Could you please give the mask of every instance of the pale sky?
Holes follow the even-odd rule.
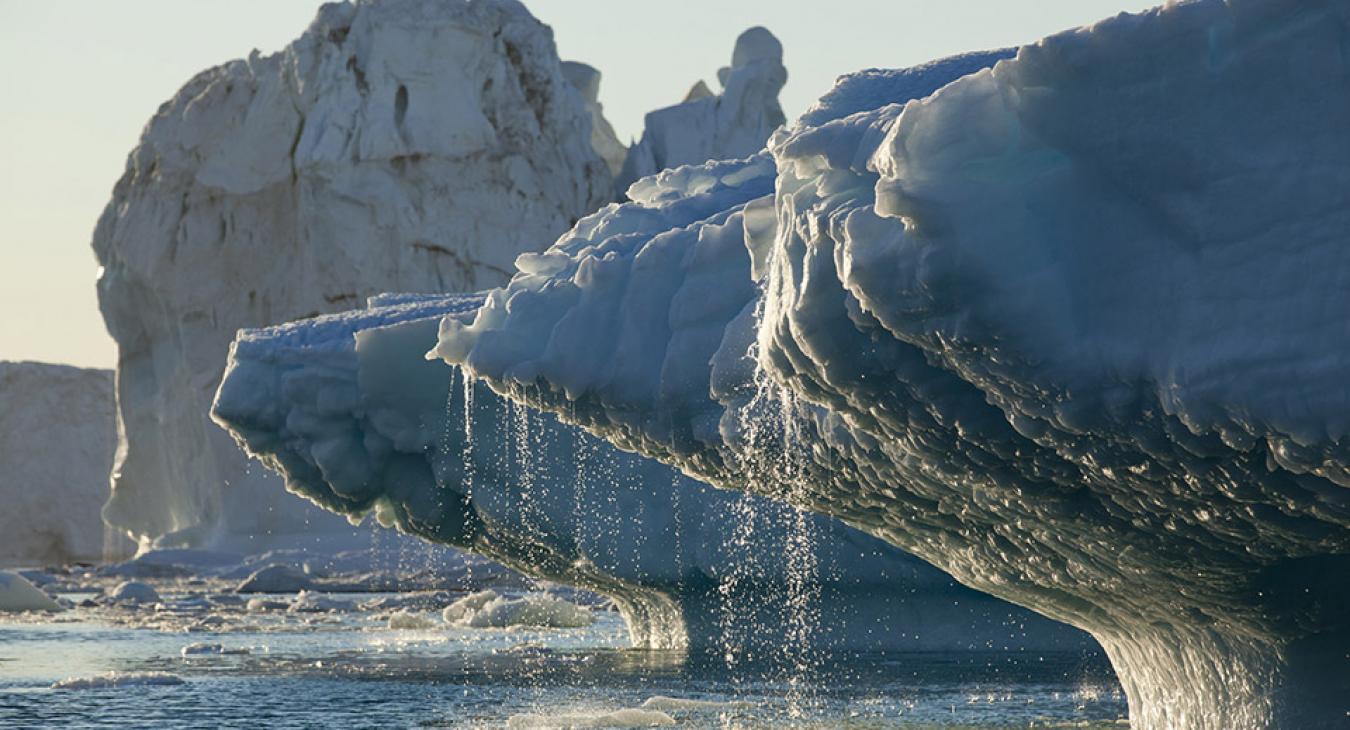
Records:
[[[195,72],[257,50],[274,53],[304,31],[320,2],[305,0],[0,0],[0,360],[39,360],[110,368],[115,362],[115,346],[104,329],[93,288],[98,268],[89,245],[92,231],[144,123]],[[802,111],[841,74],[867,67],[902,67],[964,51],[1021,44],[1123,11],[1136,11],[1158,4],[1154,0],[535,0],[526,5],[553,29],[562,58],[586,61],[603,72],[601,100],[621,139],[639,135],[644,112],[674,103],[701,77],[716,89],[715,69],[728,63],[734,38],[746,27],[764,24],[782,40],[790,79],[780,98],[789,119]]]

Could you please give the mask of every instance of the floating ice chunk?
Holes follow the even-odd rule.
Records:
[[[547,628],[578,628],[591,625],[594,621],[592,613],[587,609],[546,594],[533,594],[514,599],[501,596],[492,591],[483,591],[466,597],[446,608],[442,618],[451,625],[476,628],[538,627]]]
[[[392,630],[427,630],[435,627],[437,624],[423,614],[405,610],[400,610],[391,615],[388,620],[388,628]]]
[[[316,585],[311,577],[298,569],[287,565],[273,564],[257,571],[244,580],[235,590],[240,593],[296,593],[313,589]]]
[[[57,602],[21,575],[10,571],[0,571],[0,611],[9,612],[34,611],[58,611],[62,608]]]
[[[634,728],[676,726],[676,721],[671,716],[663,712],[641,709],[623,709],[619,710],[590,713],[582,712],[543,715],[539,714],[521,714],[512,716],[507,723],[507,728],[546,728],[559,729],[582,728]]]
[[[670,712],[718,710],[749,707],[748,703],[729,701],[699,700],[698,699],[678,698],[657,695],[649,698],[640,705],[642,709]]]
[[[445,622],[451,624],[459,624],[465,621],[486,605],[500,597],[497,592],[489,589],[473,593],[456,601],[442,611],[442,617]]]
[[[302,590],[291,602],[287,608],[290,613],[308,613],[342,611],[352,609],[352,602],[332,598],[319,592],[311,590]]]
[[[251,653],[251,649],[244,647],[227,647],[218,643],[214,643],[198,642],[183,647],[180,651],[181,655],[185,657],[193,656],[212,655],[246,655]]]
[[[140,686],[172,686],[184,684],[184,680],[174,675],[161,672],[124,672],[112,671],[104,674],[90,677],[73,677],[60,680],[50,687],[54,690],[91,690]]]
[[[259,612],[289,610],[290,603],[280,600],[265,598],[251,598],[245,605],[245,610],[249,612]]]
[[[148,604],[160,602],[161,598],[156,589],[146,583],[134,581],[124,581],[116,586],[107,596],[107,601],[115,603]]]

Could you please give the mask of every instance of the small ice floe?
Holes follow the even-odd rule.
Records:
[[[553,649],[545,645],[535,642],[522,642],[509,647],[492,649],[493,655],[510,655],[528,657],[540,657],[553,655],[555,653]]]
[[[43,611],[59,611],[63,608],[53,599],[20,574],[9,571],[0,571],[0,612]]]
[[[509,717],[507,728],[635,728],[676,726],[676,720],[664,712],[640,709],[621,709],[616,711],[588,713],[584,712],[559,714],[520,714]]]
[[[246,655],[252,653],[248,647],[227,647],[218,643],[199,642],[182,647],[180,654],[184,657],[195,656],[224,655]]]
[[[287,565],[273,564],[256,571],[235,588],[237,593],[296,593],[308,590],[312,590],[316,587],[313,578],[302,571]]]
[[[134,686],[169,686],[185,684],[183,680],[175,675],[159,672],[118,672],[114,671],[90,677],[71,677],[58,681],[50,687],[54,690],[77,690],[118,688]]]
[[[198,614],[211,610],[214,606],[203,596],[192,596],[166,602],[162,601],[156,605],[156,612],[186,615]]]
[[[359,604],[360,610],[368,612],[384,612],[398,610],[441,610],[455,601],[452,593],[446,591],[438,591],[429,593],[421,593],[403,594],[370,599],[364,601]]]
[[[244,609],[250,613],[270,611],[281,611],[288,610],[291,604],[285,601],[268,598],[255,598],[249,599]]]
[[[678,698],[656,695],[642,702],[641,709],[670,712],[695,711],[712,711],[739,708],[747,708],[752,706],[748,703],[736,701],[719,701]]]
[[[352,602],[335,599],[318,592],[302,590],[290,603],[286,610],[293,613],[322,613],[351,610]]]
[[[491,590],[485,590],[467,596],[452,604],[443,611],[443,620],[448,624],[461,627],[480,628],[535,627],[550,628],[578,628],[591,625],[595,619],[589,610],[546,594],[532,594],[516,599],[509,599]]]
[[[388,628],[392,630],[427,630],[437,626],[432,620],[421,614],[402,610],[394,613],[388,618]]]
[[[134,581],[125,581],[116,586],[106,597],[107,602],[119,604],[153,604],[161,601],[160,595],[153,587],[145,583]]]

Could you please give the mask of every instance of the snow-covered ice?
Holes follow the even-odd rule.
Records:
[[[0,511],[0,565],[62,564],[77,561],[96,561],[104,558],[104,529],[99,510],[106,497],[116,438],[112,371],[31,362],[0,362],[0,487],[6,503]]]
[[[1131,723],[1140,728],[1337,727],[1345,722],[1350,578],[1350,416],[1344,317],[1350,157],[1350,73],[1343,51],[1350,4],[1340,0],[1196,1],[1111,19],[1049,38],[905,105],[833,111],[828,100],[769,142],[769,192],[747,195],[756,162],[715,163],[649,178],[634,203],[589,216],[545,254],[523,258],[509,287],[491,294],[471,325],[461,315],[444,319],[438,352],[506,394],[725,487],[779,491],[779,475],[796,475],[790,498],[849,521],[948,570],[965,583],[1088,629],[1108,650],[1130,697]],[[884,99],[885,74],[844,80],[842,99]]]

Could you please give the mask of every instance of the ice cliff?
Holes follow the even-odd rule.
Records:
[[[109,469],[112,463],[116,437],[113,407],[113,372],[32,362],[0,362],[0,490],[5,506],[0,511],[0,565],[52,565],[80,561],[99,561],[104,555],[104,529],[98,508],[107,497]]]
[[[834,515],[952,572],[961,582],[1086,629],[1104,645],[1129,695],[1131,722],[1137,728],[1344,728],[1350,699],[1350,397],[1344,309],[1350,260],[1350,97],[1345,38],[1350,36],[1350,4],[1342,0],[1198,0],[1111,19],[1046,39],[921,99],[844,116],[888,79],[855,77],[755,158],[676,170],[637,184],[633,203],[588,217],[544,254],[522,257],[510,286],[491,293],[473,320],[444,318],[437,352],[503,393],[722,486],[784,494],[796,504]]]
[[[367,309],[239,334],[213,412],[250,452],[286,476],[288,488],[331,510],[357,518],[367,515],[424,539],[477,552],[527,574],[591,589],[612,597],[623,612],[635,646],[710,651],[742,661],[842,649],[856,650],[1077,649],[1092,645],[1084,634],[958,585],[950,577],[889,545],[825,518],[810,516],[768,499],[714,489],[653,460],[627,454],[554,418],[510,403],[423,354],[435,346],[441,317],[474,312],[484,300],[481,295],[428,297],[403,295],[380,297]]]
[[[754,27],[743,32],[735,43],[731,66],[721,68],[717,75],[723,91],[715,95],[700,80],[682,103],[646,114],[642,138],[628,150],[616,186],[621,200],[631,183],[665,169],[713,160],[746,157],[762,149],[769,135],[786,121],[777,97],[787,79],[781,43],[766,28]]]
[[[112,525],[143,540],[169,534],[188,544],[316,530],[344,530],[343,524],[285,495],[273,474],[250,469],[230,438],[208,420],[208,411],[235,331],[358,306],[371,294],[391,289],[426,292],[472,290],[505,282],[517,253],[536,250],[612,197],[611,173],[592,147],[592,113],[565,78],[549,30],[513,0],[382,0],[325,4],[305,33],[278,54],[233,61],[195,76],[151,118],[99,223],[92,243],[102,268],[98,286],[103,317],[119,348],[117,398],[121,441],[105,516]]]

